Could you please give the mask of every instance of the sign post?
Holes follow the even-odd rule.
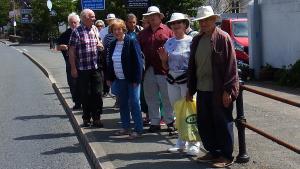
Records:
[[[28,9],[25,8],[21,9],[21,21],[20,22],[24,24],[32,23],[32,9]]]
[[[81,3],[82,9],[86,9],[87,8],[93,10],[105,10],[105,0],[81,0]]]
[[[148,8],[149,5],[150,7],[151,0],[127,0],[127,8]]]

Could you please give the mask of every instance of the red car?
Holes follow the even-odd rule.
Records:
[[[249,64],[249,56],[248,49],[249,45],[248,40],[248,23],[247,18],[237,18],[239,19],[233,18],[226,18],[221,20],[221,29],[227,32],[231,37],[233,41],[236,53],[237,59],[245,63]]]

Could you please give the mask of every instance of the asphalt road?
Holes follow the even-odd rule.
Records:
[[[19,52],[10,47],[0,43],[0,132],[0,169],[46,169],[50,168],[61,169],[84,169],[91,168],[90,164],[81,145],[80,144],[67,116],[57,98],[53,90],[49,81],[36,66]]]

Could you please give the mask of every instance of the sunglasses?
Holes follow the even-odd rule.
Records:
[[[102,27],[103,27],[103,25],[98,25],[95,27],[99,27],[97,28]]]
[[[181,20],[177,21],[174,21],[170,23],[170,25],[179,24],[183,23],[183,21],[179,21]]]

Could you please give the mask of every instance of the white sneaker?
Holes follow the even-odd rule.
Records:
[[[185,148],[183,147],[180,148],[175,146],[170,148],[169,147],[168,152],[174,153],[177,152],[184,151]]]
[[[195,144],[192,144],[192,146],[191,144],[187,150],[186,154],[192,156],[198,156],[200,150],[199,149],[199,145]]]
[[[181,139],[178,138],[176,142],[176,145],[175,146],[168,149],[169,152],[173,152],[184,151],[186,148],[186,142],[181,140]]]

